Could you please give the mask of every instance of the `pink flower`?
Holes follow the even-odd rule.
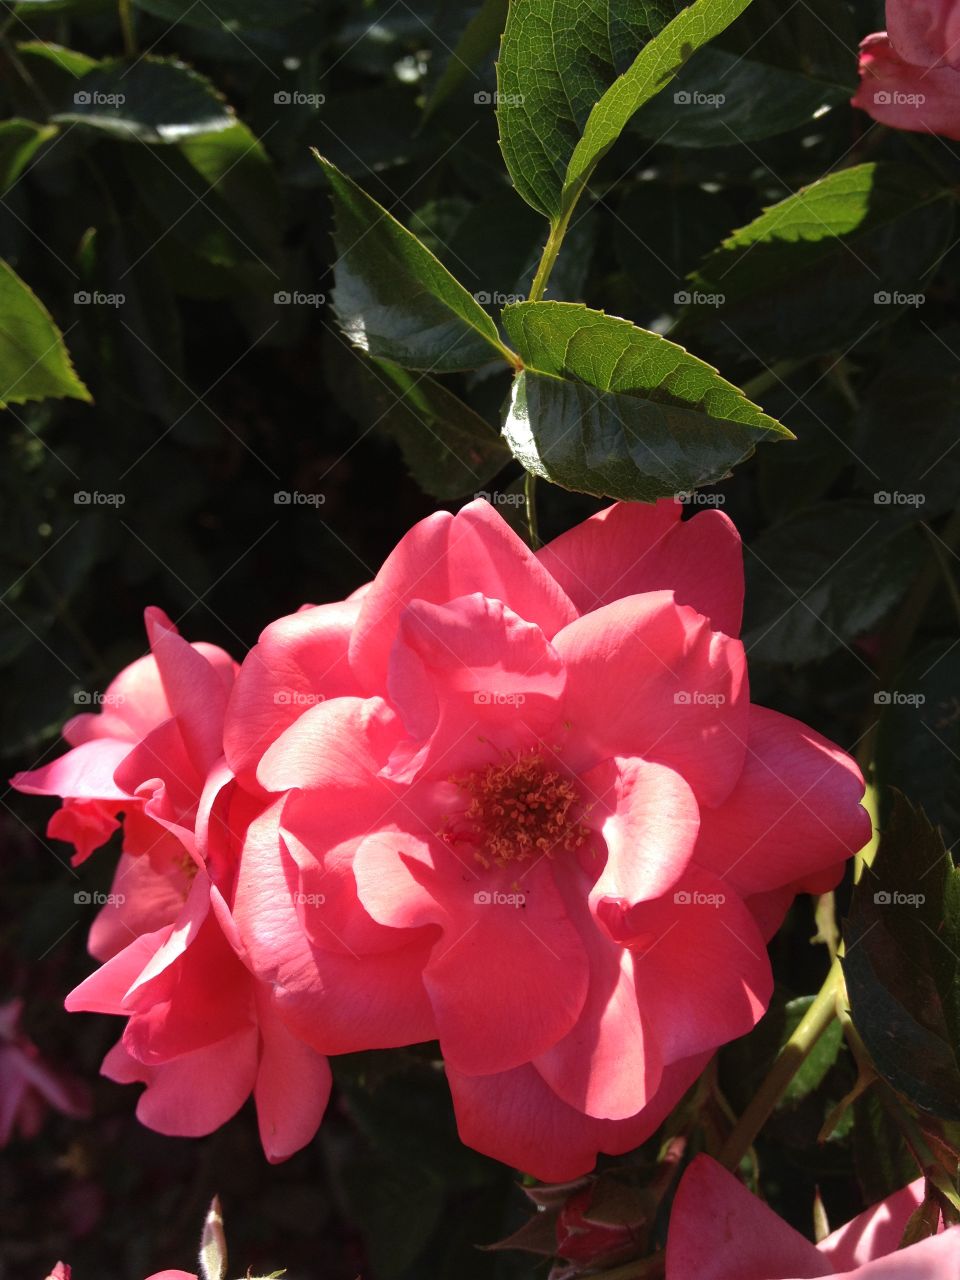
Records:
[[[956,0],[887,0],[886,11],[888,31],[869,35],[861,44],[860,66],[861,86],[852,101],[876,120],[897,129],[938,134],[960,140],[960,3]]]
[[[750,1030],[767,1007],[772,981],[765,945],[798,891],[829,889],[869,834],[861,774],[848,756],[794,719],[750,705],[739,629],[743,587],[740,539],[728,518],[713,510],[682,523],[677,503],[614,505],[533,555],[484,501],[428,518],[403,538],[371,585],[350,603],[303,611],[270,627],[242,666],[226,718],[227,761],[251,794],[275,797],[248,829],[233,910],[250,965],[273,989],[278,1013],[299,1038],[328,1053],[439,1038],[464,1142],[546,1179],[565,1181],[591,1168],[599,1150],[617,1154],[635,1146],[658,1127],[719,1045]]]
[[[89,1100],[83,1085],[54,1070],[43,1061],[37,1048],[19,1028],[23,1002],[16,999],[0,1005],[0,1147],[6,1146],[15,1131],[25,1138],[32,1138],[39,1132],[47,1107],[52,1107],[69,1116],[80,1117],[89,1114]]]
[[[113,680],[102,697],[102,712],[77,714],[62,731],[72,750],[45,766],[15,775],[11,784],[26,793],[61,796],[65,802],[49,821],[48,835],[75,844],[74,866],[83,861],[118,829],[123,814],[124,852],[149,855],[156,866],[183,859],[184,850],[193,850],[197,806],[210,769],[223,753],[222,728],[227,699],[238,667],[219,647],[185,643],[161,609],[149,608],[144,615],[151,653],[128,666]]]
[[[854,1280],[955,1280],[960,1266],[960,1227],[949,1228],[903,1249],[897,1248],[911,1215],[923,1199],[924,1179],[920,1179],[858,1216],[815,1246],[786,1223],[713,1159],[702,1155],[693,1161],[680,1183],[670,1221],[666,1260],[666,1280],[801,1280],[812,1277],[849,1277]]]
[[[209,646],[188,644],[159,610],[149,609],[146,622],[153,654],[127,668],[108,688],[103,714],[76,717],[65,731],[74,748],[52,764],[13,780],[22,790],[65,796],[60,834],[76,841],[79,859],[90,853],[89,826],[76,812],[99,812],[115,829],[117,813],[124,814],[125,842],[109,899],[91,928],[90,950],[104,965],[67,997],[68,1010],[116,1014],[128,1018],[122,1038],[105,1059],[102,1073],[119,1083],[145,1083],[136,1113],[144,1124],[166,1134],[199,1137],[229,1120],[253,1092],[264,1150],[271,1161],[284,1159],[313,1138],[330,1094],[330,1071],[325,1059],[295,1039],[277,1017],[264,988],[247,967],[230,910],[240,838],[261,803],[237,792],[222,758],[224,714],[236,667],[226,654]]]

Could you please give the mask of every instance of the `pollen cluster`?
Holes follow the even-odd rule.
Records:
[[[574,782],[557,769],[547,769],[542,752],[535,750],[511,756],[466,775],[455,775],[449,780],[470,798],[466,809],[459,815],[455,827],[450,824],[442,836],[449,843],[468,843],[473,846],[473,857],[484,867],[525,861],[542,856],[552,857],[559,850],[571,851],[580,848],[588,836],[588,828],[578,819],[582,810],[579,792]]]

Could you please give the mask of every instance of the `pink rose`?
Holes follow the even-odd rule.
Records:
[[[711,1158],[701,1155],[692,1162],[680,1183],[670,1219],[666,1259],[666,1280],[805,1280],[812,1277],[858,1280],[955,1280],[960,1271],[960,1227],[949,1227],[900,1251],[899,1244],[910,1217],[923,1199],[923,1178],[862,1213],[816,1246],[797,1232]]]
[[[102,696],[102,712],[75,715],[62,730],[72,749],[45,766],[15,775],[11,784],[25,793],[60,796],[65,802],[49,821],[48,835],[75,844],[74,866],[83,861],[118,829],[123,813],[124,851],[136,855],[147,853],[158,868],[183,859],[185,849],[192,850],[197,806],[210,768],[221,757],[223,716],[237,665],[223,650],[207,644],[186,644],[161,609],[149,608],[144,615],[151,653],[122,670]]]
[[[230,910],[242,833],[262,804],[237,790],[222,758],[224,711],[237,666],[220,649],[186,643],[159,610],[149,609],[146,622],[153,654],[127,667],[108,688],[102,713],[76,717],[64,731],[74,749],[49,765],[13,779],[21,790],[64,796],[65,803],[48,830],[76,842],[79,861],[117,826],[122,812],[125,838],[110,897],[91,927],[90,950],[104,965],[67,997],[67,1009],[126,1016],[124,1035],[103,1062],[103,1074],[118,1082],[147,1084],[136,1111],[143,1123],[163,1133],[185,1136],[205,1135],[228,1120],[253,1092],[264,1150],[270,1160],[284,1159],[313,1138],[330,1094],[330,1071],[325,1059],[295,1039],[277,1017],[263,987],[245,964]],[[96,840],[90,836],[89,811],[104,815]]]
[[[592,1168],[597,1153],[632,1149],[659,1125],[719,1045],[750,1030],[765,1009],[773,985],[765,945],[797,892],[829,889],[870,832],[859,769],[840,749],[789,717],[750,705],[740,627],[743,584],[740,540],[730,520],[713,510],[681,523],[679,504],[652,505],[615,504],[533,555],[486,502],[429,517],[403,538],[371,585],[350,603],[303,611],[270,627],[244,663],[231,698],[224,735],[228,762],[250,795],[272,798],[247,830],[233,907],[248,962],[272,990],[279,1015],[298,1037],[325,1054],[439,1038],[464,1142],[547,1180],[568,1180]]]
[[[20,1029],[23,1000],[16,999],[0,1005],[0,1149],[8,1144],[15,1131],[25,1138],[32,1138],[39,1132],[47,1107],[52,1107],[69,1116],[80,1117],[89,1115],[89,1100],[83,1085],[54,1070],[43,1061],[37,1048]]]
[[[852,101],[876,120],[897,129],[938,134],[960,140],[960,4],[955,0],[886,0],[887,31],[868,36],[861,44],[860,67],[861,85]]]

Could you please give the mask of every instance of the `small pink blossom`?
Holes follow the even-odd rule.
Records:
[[[79,861],[91,851],[90,812],[105,818],[94,839],[108,836],[122,813],[125,844],[108,899],[91,928],[90,951],[105,964],[67,997],[67,1009],[126,1016],[124,1035],[104,1061],[102,1073],[117,1082],[146,1084],[136,1112],[145,1125],[171,1135],[200,1136],[228,1121],[253,1092],[264,1150],[270,1160],[284,1159],[313,1138],[331,1089],[327,1060],[296,1040],[278,1019],[264,988],[246,966],[229,905],[235,882],[239,835],[261,805],[244,794],[234,806],[235,786],[222,758],[224,712],[236,669],[230,657],[212,646],[188,644],[158,609],[146,611],[152,655],[131,665],[109,687],[101,713],[76,717],[64,731],[73,749],[49,765],[13,779],[21,790],[65,797],[49,829],[75,842]]]
[[[778,1216],[713,1159],[702,1155],[693,1161],[681,1181],[671,1214],[666,1257],[666,1280],[806,1280],[813,1277],[856,1280],[955,1280],[960,1271],[960,1227],[951,1227],[905,1248],[898,1249],[905,1227],[923,1197],[923,1178],[868,1209],[815,1246]]]
[[[16,999],[0,1005],[0,1147],[6,1146],[15,1132],[24,1138],[32,1138],[40,1131],[46,1109],[50,1106],[68,1116],[81,1117],[89,1115],[89,1100],[86,1089],[81,1083],[50,1067],[41,1057],[39,1051],[20,1028],[23,1001]]]
[[[401,541],[371,585],[351,602],[302,611],[269,627],[240,670],[224,727],[227,761],[248,793],[272,800],[247,828],[233,911],[249,962],[272,990],[278,1013],[297,1036],[325,1054],[439,1038],[464,1142],[547,1180],[567,1180],[590,1169],[598,1153],[631,1150],[661,1123],[719,1045],[750,1030],[767,1006],[772,980],[765,944],[798,892],[831,888],[870,831],[859,770],[848,756],[796,720],[750,704],[740,625],[743,585],[740,539],[729,519],[714,510],[681,522],[678,504],[616,504],[533,555],[486,502],[423,520]]]
[[[929,132],[960,140],[960,3],[956,0],[886,0],[887,31],[870,35],[861,43],[860,62],[861,84],[852,102],[879,122],[906,131]]]

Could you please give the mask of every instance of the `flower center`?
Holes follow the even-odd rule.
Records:
[[[533,749],[464,775],[454,775],[449,780],[469,797],[466,809],[459,815],[456,830],[449,822],[441,836],[449,843],[468,842],[474,846],[474,858],[484,867],[501,866],[542,856],[552,857],[557,850],[571,851],[581,847],[589,834],[588,829],[579,819],[582,808],[580,795],[574,782],[558,770],[547,768],[542,753]]]

